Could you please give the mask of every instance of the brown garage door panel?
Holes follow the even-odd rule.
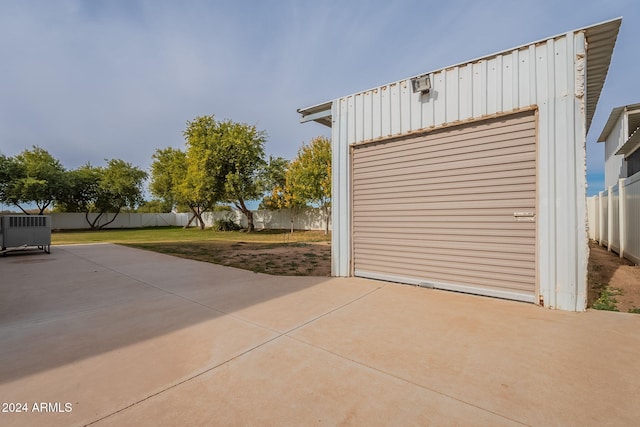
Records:
[[[387,170],[391,170],[399,164],[409,168],[422,165],[435,165],[447,162],[474,161],[476,153],[465,151],[461,148],[454,150],[446,150],[446,153],[424,152],[412,152],[404,157],[388,157],[378,156],[374,158],[363,158],[366,164],[357,165],[361,172],[365,172],[372,169]],[[472,148],[484,153],[484,155],[495,157],[509,155],[517,155],[523,153],[523,144],[529,138],[519,138],[501,142],[492,142],[465,148],[468,150]]]
[[[437,131],[422,136],[358,146],[353,149],[353,250],[355,275],[415,284],[427,284],[444,288],[528,301],[533,301],[536,285],[535,222],[513,215],[517,212],[536,213],[536,133],[534,112],[526,112]]]
[[[486,187],[469,192],[457,191],[453,194],[443,194],[443,190],[431,191],[427,190],[414,192],[404,197],[396,197],[396,194],[390,194],[386,196],[381,192],[378,199],[370,195],[358,196],[354,195],[353,200],[355,205],[354,214],[376,211],[379,206],[382,198],[388,202],[388,206],[403,206],[407,212],[412,212],[417,209],[424,208],[439,211],[450,209],[458,209],[462,206],[466,209],[465,203],[469,203],[469,208],[477,209],[484,208],[488,209],[497,208],[515,207],[525,205],[531,205],[530,200],[535,191],[530,189],[525,190],[511,186],[502,186],[491,192],[492,188]],[[468,214],[476,214],[476,210],[469,210]],[[403,192],[399,188],[398,193]]]
[[[528,275],[500,273],[462,269],[452,269],[448,266],[438,267],[432,267],[429,278],[425,279],[419,276],[423,270],[423,266],[408,263],[401,267],[394,264],[390,261],[384,263],[380,266],[385,267],[385,273],[390,273],[398,277],[407,277],[417,279],[421,282],[427,283],[441,281],[453,284],[473,285],[489,289],[494,288],[498,290],[507,290],[515,292],[528,289],[530,280],[535,276]],[[363,264],[363,271],[374,271],[371,267],[379,269],[380,265],[377,263],[369,265]]]
[[[396,180],[403,176],[413,176],[421,173],[426,175],[445,176],[454,176],[458,174],[469,175],[486,171],[501,171],[505,169],[506,165],[518,162],[527,163],[525,162],[533,163],[536,157],[530,153],[517,153],[510,152],[510,153],[485,159],[484,163],[478,164],[477,159],[472,156],[462,159],[455,160],[451,159],[437,161],[426,158],[419,162],[409,162],[406,164],[396,163],[395,168],[385,167],[354,167],[354,184],[358,183],[362,180],[376,179],[381,180],[388,178]],[[356,150],[366,149],[366,145],[364,148],[360,147]]]
[[[461,253],[457,256],[453,255],[437,254],[430,253],[428,257],[424,257],[425,253],[420,253],[399,251],[398,255],[403,255],[406,265],[423,266],[431,266],[434,268],[440,268],[460,270],[467,270],[471,272],[477,272],[484,271],[493,274],[498,267],[499,272],[516,276],[521,275],[524,270],[535,273],[535,265],[533,261],[527,260],[501,259],[491,259],[470,254]],[[384,264],[388,262],[388,258],[383,252],[362,250],[362,253],[377,264]]]
[[[441,241],[436,245],[424,246],[420,240],[391,239],[387,239],[383,241],[379,239],[368,239],[359,243],[359,251],[374,250],[379,251],[382,243],[387,251],[404,251],[419,252],[422,254],[448,256],[457,256],[462,252],[469,249],[470,246],[468,242],[461,242]],[[479,258],[498,259],[508,262],[510,260],[518,260],[531,261],[535,250],[531,247],[531,243],[527,241],[523,244],[498,244],[487,242],[477,242],[473,244],[475,252]]]
[[[525,176],[527,171],[535,167],[535,159],[522,160],[522,155],[500,159],[504,162],[497,164],[492,164],[480,167],[476,165],[473,169],[460,163],[454,164],[447,163],[425,166],[419,166],[412,168],[405,168],[394,175],[393,170],[388,171],[372,170],[367,176],[367,172],[355,171],[357,174],[354,183],[360,184],[362,180],[367,180],[367,186],[372,187],[376,184],[383,184],[404,181],[404,176],[407,174],[412,176],[416,179],[429,179],[438,182],[451,182],[468,180],[470,175],[476,176],[480,179],[496,179],[490,175],[496,173],[503,175],[514,176]],[[369,180],[371,179],[377,180],[377,182]]]
[[[431,271],[428,278],[422,277],[422,269],[414,269],[402,267],[390,267],[383,272],[378,268],[367,269],[366,264],[362,270],[356,270],[356,276],[361,277],[377,279],[394,282],[418,285],[428,285],[441,289],[472,293],[522,301],[532,302],[527,296],[533,276],[528,276],[480,275],[467,276],[463,274],[452,274],[451,270],[443,271]],[[467,291],[466,287],[473,287],[474,291]],[[476,289],[483,289],[483,292],[477,292]]]
[[[500,169],[500,172],[482,172],[468,168],[456,169],[453,166],[447,169],[439,171],[432,170],[423,173],[419,172],[391,174],[384,177],[372,173],[368,177],[362,174],[354,181],[354,188],[358,189],[358,195],[371,193],[392,192],[399,189],[403,191],[414,191],[423,187],[420,183],[425,180],[429,180],[431,190],[446,188],[476,188],[485,187],[496,188],[495,181],[509,180],[507,186],[525,183],[530,183],[536,176],[531,174],[531,168],[536,166],[534,161],[529,162],[506,162],[501,169],[496,164],[495,169]]]
[[[434,196],[438,196],[491,193],[492,194],[501,192],[510,193],[517,191],[535,191],[535,184],[530,184],[530,177],[515,177],[510,185],[507,185],[497,188],[489,186],[487,180],[475,181],[468,183],[463,182],[457,183],[431,184],[430,187],[429,195]],[[393,192],[395,197],[404,199],[413,197],[421,189],[419,185],[413,185],[409,184],[402,187],[400,191]],[[384,189],[382,188],[369,189],[359,189],[358,200],[365,200],[369,199],[378,200]]]
[[[395,141],[381,142],[373,146],[360,156],[369,162],[388,159],[388,164],[394,163],[394,159],[405,159],[417,154],[422,155],[426,154],[430,157],[444,156],[451,154],[451,150],[462,150],[469,153],[469,148],[473,148],[479,151],[484,147],[489,147],[493,144],[500,143],[500,147],[519,145],[518,142],[527,138],[535,137],[535,129],[526,122],[506,124],[500,128],[494,125],[491,129],[467,126],[459,131],[455,131],[450,128],[432,132],[429,137],[430,141],[428,148],[422,145],[423,136],[408,138],[404,139],[402,145],[396,145]]]
[[[472,153],[458,149],[447,154],[438,154],[424,153],[408,155],[404,162],[401,157],[387,159],[383,158],[373,161],[359,167],[363,173],[368,170],[391,170],[399,164],[408,168],[416,166],[438,164],[442,162],[458,162],[467,161],[474,162],[476,153]],[[485,155],[498,158],[501,156],[512,155],[516,155],[526,151],[526,146],[521,145],[524,140],[517,140],[515,141],[508,141],[513,145],[507,146],[502,143],[496,142],[488,143],[478,147]]]

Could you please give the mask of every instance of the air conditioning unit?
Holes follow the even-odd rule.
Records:
[[[47,253],[50,253],[51,237],[51,217],[42,215],[6,215],[0,217],[0,253],[5,253],[11,248],[31,247],[32,246],[37,247]]]

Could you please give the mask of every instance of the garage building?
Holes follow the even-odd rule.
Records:
[[[586,229],[586,138],[605,79],[621,22],[620,18],[393,83],[299,110],[302,122],[315,121],[333,128],[332,269],[333,276],[357,276],[529,302],[563,310],[581,311],[586,308],[588,245]]]

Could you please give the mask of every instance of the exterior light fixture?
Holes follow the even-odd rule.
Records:
[[[430,78],[428,74],[420,76],[411,79],[413,93],[420,92],[423,94],[429,93],[431,86]]]

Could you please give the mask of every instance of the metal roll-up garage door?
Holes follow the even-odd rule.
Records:
[[[354,275],[359,276],[533,302],[536,290],[536,123],[534,110],[501,117],[478,121],[433,131],[423,135],[353,146],[352,191],[353,257]]]

